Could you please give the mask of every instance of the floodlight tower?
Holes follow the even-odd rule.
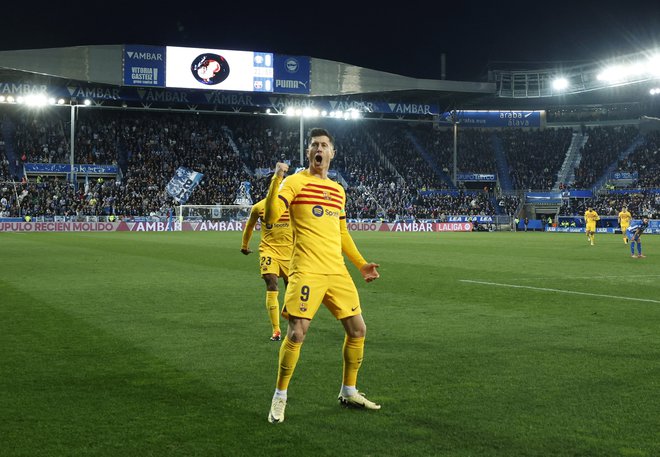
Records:
[[[77,105],[72,99],[70,102],[70,176],[69,176],[71,183],[75,188],[76,181],[74,171],[75,135],[75,127],[77,111]]]
[[[453,126],[453,173],[452,178],[455,186],[458,188],[457,177],[457,142],[458,130],[459,118],[458,113],[455,109],[450,112],[450,120]]]
[[[75,155],[75,130],[78,114],[78,107],[80,106],[75,99],[71,99],[69,104],[70,104],[70,116],[71,121],[70,128],[70,177],[71,184],[75,187],[76,186],[75,167],[75,163],[74,159]],[[90,106],[92,102],[88,99],[85,99],[82,106]]]

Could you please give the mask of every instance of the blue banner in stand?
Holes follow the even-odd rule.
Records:
[[[191,195],[193,191],[201,181],[203,174],[184,167],[180,167],[176,170],[175,174],[166,187],[168,194],[172,196],[177,203],[181,204],[185,204]]]
[[[24,166],[24,170],[26,174],[57,174],[59,175],[71,173],[71,164],[41,163],[26,163]],[[73,169],[76,174],[103,175],[105,176],[118,174],[118,167],[114,165],[75,164],[74,165]]]
[[[136,45],[125,45],[123,55],[123,76],[124,84],[130,86],[165,87],[165,47]]]
[[[450,124],[457,123],[459,127],[500,128],[508,127],[519,128],[536,128],[541,127],[541,111],[510,111],[488,110],[458,110],[456,111],[446,112],[440,115],[440,120]]]
[[[457,175],[457,181],[478,182],[492,182],[497,180],[495,174],[472,173],[466,172],[458,172]]]

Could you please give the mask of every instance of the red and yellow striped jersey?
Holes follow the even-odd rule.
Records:
[[[278,195],[288,208],[294,234],[295,242],[290,265],[290,273],[299,272],[305,272],[321,274],[339,274],[346,271],[342,250],[342,229],[340,221],[345,219],[345,191],[341,185],[329,179],[322,179],[310,174],[308,170],[304,170],[284,179],[280,185]]]

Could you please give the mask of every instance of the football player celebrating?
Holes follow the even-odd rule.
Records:
[[[287,287],[282,314],[288,321],[287,333],[280,346],[277,380],[268,419],[272,423],[284,422],[288,386],[295,369],[305,337],[314,316],[322,303],[342,323],[345,333],[343,348],[343,371],[342,384],[338,399],[343,405],[372,410],[381,409],[379,405],[367,399],[356,387],[358,372],[363,360],[366,330],[357,289],[345,264],[343,254],[355,265],[367,283],[379,278],[378,264],[367,262],[359,252],[347,228],[345,217],[345,189],[328,177],[329,166],[335,156],[334,139],[326,129],[312,128],[309,135],[307,152],[309,164],[307,169],[282,179],[289,166],[285,163],[278,163],[266,198],[265,223],[274,223],[288,208],[293,233],[294,243],[289,270],[289,283]]]

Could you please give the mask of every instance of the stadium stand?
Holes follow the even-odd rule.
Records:
[[[296,126],[280,118],[174,113],[151,113],[135,111],[89,110],[81,117],[76,139],[77,162],[93,164],[121,164],[122,176],[79,189],[69,189],[64,176],[57,178],[30,177],[17,196],[26,193],[30,198],[22,198],[20,212],[16,204],[17,197],[7,196],[11,216],[32,215],[110,215],[133,216],[166,214],[171,203],[163,189],[178,166],[186,166],[205,174],[203,185],[192,196],[191,204],[232,204],[241,181],[251,182],[255,200],[265,194],[265,181],[257,170],[268,169],[273,156],[282,156],[298,167],[299,133]],[[408,218],[440,219],[443,214],[513,214],[521,198],[498,193],[493,200],[482,195],[428,194],[429,191],[450,191],[445,177],[451,165],[451,131],[370,122],[359,127],[337,124],[338,144],[337,173],[346,182],[349,196],[348,213],[350,217],[389,220]],[[514,185],[520,189],[550,190],[571,140],[572,129],[502,131],[495,134],[501,141]],[[68,149],[66,120],[48,113],[37,116],[15,118],[15,147],[21,162],[66,163]],[[604,170],[639,132],[634,128],[597,128],[588,128],[591,139],[582,156],[579,176],[591,176],[591,180],[577,183],[591,183],[598,174],[590,170]],[[492,139],[493,133],[485,130],[466,131],[460,143],[459,170],[480,173],[496,173],[498,169]],[[651,133],[647,141],[619,163],[621,171],[639,170],[641,187],[658,186],[657,150],[659,134]],[[582,211],[582,205],[573,202],[563,206],[562,213]],[[3,157],[3,182],[9,179],[9,158]],[[609,155],[599,155],[600,145],[608,145]],[[437,166],[433,168],[427,160],[429,156]],[[60,197],[54,200],[41,194]]]
[[[315,82],[326,91],[342,97],[340,102],[349,106],[368,107],[376,97],[388,97],[396,103],[410,102],[416,107],[407,114],[374,115],[357,123],[328,118],[317,121],[330,126],[337,139],[333,176],[347,188],[347,217],[360,220],[443,220],[450,215],[501,217],[505,220],[555,211],[552,206],[536,207],[524,196],[530,192],[565,193],[556,204],[556,215],[580,215],[588,203],[605,215],[613,215],[624,202],[637,214],[658,214],[660,126],[640,130],[640,116],[653,110],[637,101],[586,103],[576,96],[572,105],[546,107],[540,128],[480,128],[442,122],[439,115],[428,115],[424,108],[431,98],[485,110],[499,105],[506,110],[506,99],[496,97],[484,86],[466,83],[457,86],[438,81],[430,91],[393,91],[388,84],[410,84],[400,79],[380,75],[364,85],[374,93],[370,102],[369,90],[357,95],[345,94],[340,80],[332,89],[326,82]],[[232,205],[242,184],[248,183],[254,201],[264,196],[274,160],[287,160],[293,169],[301,167],[302,117],[275,116],[234,107],[217,110],[182,104],[128,106],[126,100],[114,96],[90,109],[78,110],[74,126],[67,110],[31,110],[17,104],[0,103],[0,186],[3,217],[108,217],[163,217],[172,212],[173,200],[164,189],[178,167],[187,167],[205,175],[187,203]],[[66,172],[40,173],[27,171],[26,164],[72,164],[116,167],[116,174],[99,176],[79,173],[74,184]],[[34,72],[35,81],[58,84]],[[584,189],[590,192],[575,197],[571,191]],[[539,101],[529,100],[527,106],[539,107]],[[611,179],[614,171],[627,179]],[[453,176],[453,171],[476,179]]]

